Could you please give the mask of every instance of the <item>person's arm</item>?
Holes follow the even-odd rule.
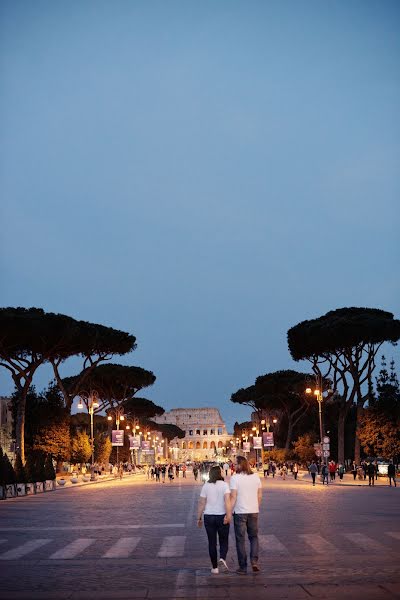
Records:
[[[224,519],[224,524],[229,524],[231,520],[232,516],[231,501],[229,489],[225,494],[224,496],[225,508],[226,513]]]
[[[237,497],[237,490],[235,489],[231,489],[230,494],[230,500],[231,508],[231,512],[233,512],[236,503]]]
[[[197,524],[199,528],[201,528],[203,519],[202,518],[203,513],[206,505],[206,498],[201,496],[200,496],[198,504],[197,519]]]
[[[260,486],[257,491],[258,505],[260,508],[262,497],[262,490],[261,486]]]

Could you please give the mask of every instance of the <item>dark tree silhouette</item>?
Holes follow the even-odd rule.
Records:
[[[16,423],[16,443],[23,462],[25,461],[24,435],[26,397],[34,375],[39,366],[47,362],[52,364],[56,380],[60,384],[59,366],[70,356],[83,356],[84,378],[102,361],[111,359],[114,354],[126,354],[135,348],[135,336],[101,325],[76,320],[66,315],[49,313],[37,308],[0,308],[0,365],[9,371],[20,394],[20,399],[17,410]],[[72,401],[71,396],[65,396],[66,407],[70,408]],[[61,385],[60,390],[65,393]]]
[[[127,366],[118,364],[108,363],[93,368],[91,372],[84,377],[84,385],[87,390],[95,389],[98,394],[100,402],[98,407],[95,412],[99,412],[105,409],[121,405],[124,401],[133,397],[137,392],[146,387],[153,385],[156,380],[154,373],[140,367],[134,366]],[[63,379],[62,384],[68,395],[81,392],[83,390],[78,389],[78,385],[82,380],[84,374],[81,374]],[[88,394],[82,396],[83,401],[88,405]]]
[[[257,377],[255,385],[239,390],[231,396],[231,401],[235,403],[245,404],[253,408],[253,410],[258,412],[267,411],[281,411],[286,417],[288,426],[285,444],[285,449],[289,449],[292,441],[294,427],[304,417],[310,406],[310,401],[305,393],[307,374],[289,370],[282,370],[276,372],[270,373]]]
[[[357,424],[359,424],[364,404],[368,398],[372,385],[372,376],[375,366],[375,360],[377,353],[384,342],[396,343],[400,337],[400,321],[394,319],[393,314],[379,309],[351,307],[334,310],[318,318],[299,323],[288,331],[288,344],[292,358],[297,361],[306,360],[311,363],[314,372],[317,377],[331,377],[333,384],[333,388],[339,392],[338,453],[338,462],[344,462],[344,439],[345,423],[348,412],[353,403],[357,403]],[[360,442],[356,434],[354,454],[356,462],[360,461]]]

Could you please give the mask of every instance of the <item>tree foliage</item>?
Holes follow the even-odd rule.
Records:
[[[109,434],[99,433],[94,437],[94,457],[96,463],[108,463],[111,455],[112,447],[111,441],[108,435]]]
[[[379,375],[376,380],[376,389],[377,393],[374,400],[368,408],[364,410],[362,415],[358,434],[362,445],[366,453],[371,456],[379,456],[388,460],[400,456],[400,388],[398,379],[395,370],[394,360],[391,363],[390,375],[387,370],[385,357],[383,355],[381,363],[381,369]]]
[[[303,435],[298,438],[293,444],[294,453],[301,462],[305,464],[309,463],[316,458],[315,452],[313,444],[315,443],[316,439],[314,434],[311,432]]]
[[[122,402],[121,407],[123,408],[125,416],[129,419],[133,420],[137,419],[139,421],[144,423],[146,420],[150,419],[155,416],[161,415],[165,412],[163,408],[155,404],[150,400],[140,397],[132,397],[134,398],[129,398]]]
[[[73,356],[83,356],[83,379],[102,361],[108,360],[114,355],[126,354],[135,348],[135,337],[127,333],[97,324],[76,320],[66,315],[49,313],[37,308],[8,307],[0,309],[0,366],[8,370],[19,392],[19,396],[16,415],[16,443],[23,461],[25,455],[24,434],[26,397],[34,375],[38,367],[47,362],[51,363],[57,381],[64,396],[66,406],[69,410],[77,390],[72,390],[68,396],[62,385],[59,368],[65,360]],[[78,381],[77,386],[81,387],[82,381]]]
[[[310,402],[305,393],[306,383],[306,374],[297,372],[292,370],[282,370],[257,377],[255,384],[247,388],[243,388],[239,390],[231,396],[231,401],[235,403],[245,404],[252,407],[256,411],[260,413],[278,411],[282,412],[285,416],[287,420],[287,434],[285,444],[287,451],[290,447],[294,428],[300,420],[304,417],[310,406]]]
[[[185,431],[184,431],[174,424],[162,424],[156,423],[150,420],[146,424],[153,430],[161,432],[163,438],[168,440],[168,442],[175,438],[181,439],[185,437]]]
[[[84,463],[88,462],[92,452],[91,445],[89,437],[86,432],[82,431],[77,431],[72,438],[71,443],[71,461],[74,463]]]
[[[353,307],[334,310],[316,319],[304,321],[288,330],[288,343],[290,352],[294,360],[308,360],[312,365],[313,371],[318,378],[331,377],[334,390],[340,392],[338,431],[338,453],[340,462],[344,462],[344,437],[346,416],[354,401],[357,405],[357,426],[359,427],[364,404],[368,400],[372,385],[372,379],[377,352],[384,342],[396,343],[400,336],[400,321],[394,319],[393,314],[379,309]],[[359,462],[360,456],[359,437],[356,436],[354,452],[355,460]]]

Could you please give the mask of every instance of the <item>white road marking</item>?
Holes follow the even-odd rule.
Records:
[[[389,549],[382,544],[361,533],[343,533],[344,537],[357,546],[362,549],[367,551],[380,552],[387,552]]]
[[[52,539],[35,539],[27,542],[18,547],[8,551],[0,555],[0,560],[12,560],[20,558],[49,543]]]
[[[395,539],[400,540],[400,532],[386,532],[386,536],[387,535],[394,538]]]
[[[139,537],[121,537],[101,558],[129,558],[130,554],[137,546],[141,538]]]
[[[340,551],[332,544],[326,540],[321,536],[317,534],[299,534],[299,537],[317,553],[320,554],[327,554],[336,553]]]
[[[81,553],[87,548],[95,542],[96,540],[92,538],[78,538],[63,548],[59,550],[52,554],[49,558],[52,559],[70,559],[75,557]]]
[[[275,535],[259,535],[259,540],[260,546],[262,551],[267,552],[273,552],[283,554],[288,554],[288,550],[278,539]]]
[[[126,524],[104,525],[91,525],[61,526],[39,527],[0,527],[1,532],[13,531],[11,532],[20,531],[22,532],[27,531],[68,531],[79,530],[77,531],[86,530],[112,530],[121,529],[125,530],[132,529],[150,529],[173,528],[181,528],[185,527],[185,523],[173,524],[148,524],[132,525]]]
[[[163,542],[157,556],[161,558],[164,557],[174,557],[183,556],[186,536],[166,536],[163,540]]]

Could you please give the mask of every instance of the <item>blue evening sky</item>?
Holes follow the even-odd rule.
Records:
[[[90,1],[68,2],[3,0],[0,7],[0,66],[1,306],[35,306],[122,329],[137,335],[138,351],[122,361],[154,370],[158,381],[145,395],[165,407],[217,406],[231,429],[234,421],[247,419],[250,410],[229,403],[231,393],[252,383],[259,374],[283,368],[307,368],[290,361],[285,334],[292,325],[342,306],[368,306],[386,309],[399,316],[399,208],[400,4],[396,1],[281,1],[234,0]],[[13,389],[8,374],[1,371],[0,395]],[[34,380],[40,390],[52,374],[44,368]],[[66,363],[64,375],[75,373],[79,363]],[[399,349],[389,349],[388,354],[400,362]]]

